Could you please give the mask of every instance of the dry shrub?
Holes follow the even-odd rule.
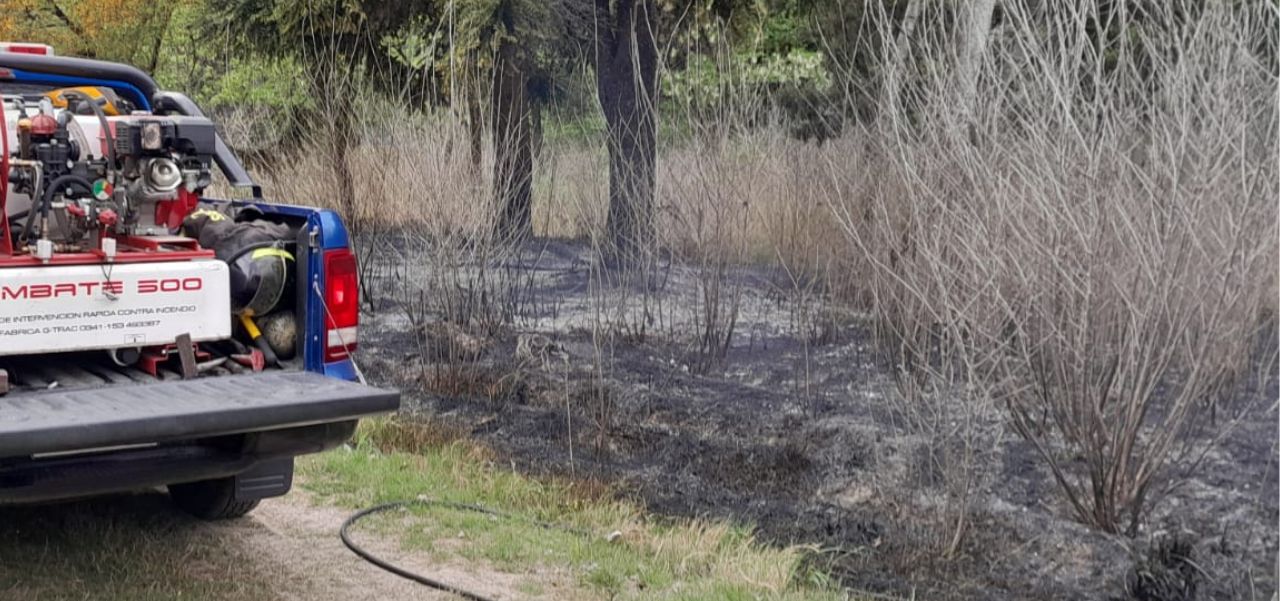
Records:
[[[530,385],[525,372],[507,365],[487,365],[456,363],[422,365],[418,383],[423,392],[456,398],[481,399],[493,405],[525,404],[530,396]]]
[[[1196,562],[1193,541],[1172,535],[1152,543],[1137,560],[1126,582],[1126,593],[1136,601],[1191,601],[1197,598],[1198,583],[1205,576]]]
[[[588,239],[604,231],[606,217],[609,179],[607,155],[604,151],[604,141],[602,137],[581,142],[544,143],[536,159],[533,213],[535,235],[568,239]],[[566,126],[556,114],[552,118],[559,128]]]
[[[1133,35],[1089,39],[1077,25],[1121,16],[1100,13],[1094,4],[1049,9],[1037,2],[1002,2],[1003,18],[992,34],[971,114],[950,70],[909,70],[913,64],[951,64],[951,43],[917,43],[915,61],[894,79],[914,90],[905,105],[886,105],[869,136],[870,162],[860,168],[877,175],[861,205],[850,207],[833,197],[854,252],[871,266],[870,288],[878,329],[920,423],[938,423],[931,415],[955,415],[939,403],[978,403],[959,414],[982,417],[989,407],[1004,407],[1016,432],[1033,443],[1078,519],[1110,532],[1135,533],[1147,508],[1171,485],[1194,468],[1211,436],[1200,436],[1209,402],[1236,388],[1240,375],[1272,371],[1254,364],[1259,333],[1276,301],[1276,74],[1264,42],[1277,31],[1270,9],[1256,5],[1147,3],[1142,19],[1125,23]]]
[[[397,303],[416,327],[441,318],[487,335],[516,320],[527,300],[528,279],[519,274],[515,264],[526,257],[521,245],[495,232],[499,208],[493,192],[493,151],[487,136],[479,164],[471,152],[472,131],[464,117],[453,110],[423,112],[409,109],[410,99],[381,96],[365,79],[391,76],[374,69],[368,73],[360,72],[328,96],[342,97],[339,106],[325,107],[327,117],[295,128],[303,138],[280,145],[281,158],[263,166],[254,173],[273,199],[338,209],[352,232],[360,261],[364,300],[374,307],[389,298]],[[384,289],[369,288],[374,282],[391,282]]]
[[[347,156],[355,187],[354,212],[345,216],[351,221],[372,226],[413,228],[437,241],[488,238],[494,211],[485,165],[474,166],[467,151],[468,133],[463,125],[445,115],[413,115],[392,103],[374,97],[360,103],[365,106],[357,132],[343,142],[352,149]],[[323,152],[315,149],[336,143],[327,138],[336,132],[318,127],[301,143],[304,149],[293,160],[276,163],[256,174],[272,196],[294,203],[342,207],[334,195],[340,188],[335,180],[338,175]]]
[[[840,159],[848,146],[808,143],[790,138],[785,122],[758,122],[760,96],[729,85],[716,108],[694,116],[670,110],[657,162],[658,256],[635,261],[624,270],[602,268],[592,273],[592,300],[599,332],[636,342],[656,331],[687,346],[688,367],[699,374],[720,366],[737,334],[738,314],[744,290],[734,271],[743,266],[780,264],[795,286],[809,291],[825,287],[828,281],[845,280],[840,231],[818,190],[845,182],[829,182],[827,165]],[[607,209],[608,176],[604,137],[588,135],[584,143],[547,143],[539,155],[534,222],[537,233],[586,240],[600,250],[608,246],[603,236]]]

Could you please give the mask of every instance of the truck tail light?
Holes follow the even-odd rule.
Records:
[[[0,42],[0,52],[20,53],[25,54],[52,56],[54,55],[53,49],[50,45],[29,43],[12,43]]]
[[[356,349],[359,315],[359,295],[357,262],[353,253],[347,248],[324,251],[324,297],[326,320],[326,335],[324,361],[329,362],[345,359]]]

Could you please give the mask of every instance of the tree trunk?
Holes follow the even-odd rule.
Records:
[[[336,191],[338,195],[337,208],[354,236],[363,230],[363,215],[358,214],[353,174],[350,167],[349,150],[358,142],[351,116],[347,111],[339,110],[331,113],[333,126],[328,142],[328,162],[336,184]]]
[[[968,0],[962,4],[960,19],[960,50],[956,72],[959,82],[959,106],[963,119],[971,126],[977,99],[977,85],[982,62],[984,58],[996,0]]]
[[[493,72],[493,96],[494,190],[499,213],[496,231],[500,236],[510,240],[532,236],[531,206],[532,194],[532,161],[530,119],[525,75],[518,62],[516,45],[507,38],[500,42],[495,58]]]
[[[175,9],[171,6],[153,7],[153,10],[157,10],[161,11],[160,24],[158,29],[151,32],[154,37],[152,43],[146,69],[148,73],[155,73],[157,69],[163,42],[172,21],[172,16]]]
[[[898,97],[901,84],[901,75],[910,46],[916,24],[923,5],[923,0],[908,0],[901,26],[894,42],[888,66],[885,70],[885,75],[882,81],[882,90],[880,112],[881,116],[887,113],[896,128],[899,116],[899,101]]]
[[[337,197],[333,206],[340,214],[354,236],[364,227],[363,215],[358,214],[356,198],[355,181],[350,162],[350,151],[360,143],[360,136],[354,116],[349,107],[339,106],[335,99],[347,97],[353,76],[350,70],[336,68],[330,69],[319,69],[311,73],[308,83],[314,98],[322,99],[316,108],[316,115],[326,126],[321,131],[321,144],[324,160],[333,178],[333,190]]]
[[[597,0],[597,14],[606,22],[600,23],[596,67],[598,96],[606,123],[610,176],[610,188],[606,233],[613,259],[625,261],[639,260],[654,249],[655,237],[657,50],[655,38],[656,16],[652,0]]]
[[[528,103],[531,153],[535,164],[539,159],[543,148],[544,136],[542,120],[542,108],[540,102],[533,100]]]
[[[462,70],[462,83],[465,105],[469,152],[469,174],[472,178],[472,182],[479,182],[483,159],[483,142],[484,126],[482,114],[482,78],[479,74],[478,58],[475,51],[469,51],[466,56]]]

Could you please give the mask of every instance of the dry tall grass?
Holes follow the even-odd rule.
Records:
[[[687,337],[710,363],[733,338],[737,293],[724,277],[732,265],[765,261],[781,264],[798,290],[831,292],[871,310],[901,386],[900,415],[931,441],[930,455],[947,477],[938,550],[953,553],[964,535],[971,500],[986,478],[983,461],[1001,417],[1037,448],[1077,518],[1108,531],[1135,531],[1152,502],[1196,462],[1214,435],[1196,431],[1220,398],[1229,398],[1251,374],[1272,373],[1274,354],[1257,354],[1259,338],[1274,353],[1277,301],[1277,120],[1274,10],[1262,5],[1150,3],[1141,21],[1123,23],[1133,35],[1097,40],[1085,34],[1085,24],[1118,16],[1097,13],[1097,3],[1065,5],[1008,0],[987,45],[975,85],[935,66],[954,64],[960,58],[949,36],[921,34],[894,51],[876,119],[823,144],[796,141],[781,124],[745,126],[733,110],[687,127],[693,134],[660,150],[658,169],[659,236],[672,259],[699,272],[699,315]],[[506,266],[520,252],[491,234],[495,216],[490,167],[471,165],[467,132],[455,114],[422,115],[380,105],[361,112],[360,134],[348,157],[366,253],[389,253],[403,303],[420,316],[430,315],[489,330],[514,320],[527,299],[523,277]],[[608,176],[603,141],[543,144],[536,162],[534,224],[537,234],[599,241],[606,212]],[[264,177],[272,196],[296,202],[331,203],[337,186],[325,152],[302,152]],[[600,297],[600,327],[644,334],[631,304],[651,302],[640,298]],[[947,31],[946,13],[929,10],[912,17],[915,32]],[[1229,425],[1241,406],[1229,404],[1217,426]],[[381,234],[389,228],[410,233],[394,244]],[[841,82],[846,89],[865,88],[867,82]],[[976,89],[977,103],[960,99]]]

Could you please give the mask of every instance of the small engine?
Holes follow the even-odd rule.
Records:
[[[210,184],[213,164],[227,168],[213,122],[166,96],[157,95],[156,105],[185,114],[175,115],[136,111],[109,89],[90,86],[0,97],[0,173],[8,176],[0,185],[0,302],[0,323],[49,322],[39,328],[16,329],[13,336],[0,336],[0,355],[99,349],[127,349],[131,355],[112,354],[114,362],[156,366],[177,345],[228,340],[233,336],[231,318],[238,319],[245,340],[257,346],[258,359],[237,341],[231,355],[247,357],[253,370],[276,364],[297,352],[290,292],[295,262],[288,248],[297,235],[289,225],[261,217],[262,211],[200,197]],[[269,326],[265,336],[254,318]]]
[[[199,193],[211,183],[210,166],[217,142],[214,124],[204,117],[166,116],[138,113],[118,116],[110,103],[108,112],[99,100],[72,90],[60,94],[67,110],[56,111],[47,99],[33,111],[22,105],[16,123],[16,157],[9,161],[11,193],[6,209],[10,223],[22,222],[16,230],[14,249],[25,248],[41,258],[53,252],[82,252],[98,248],[104,238],[167,235],[177,231],[183,218],[195,207]]]

